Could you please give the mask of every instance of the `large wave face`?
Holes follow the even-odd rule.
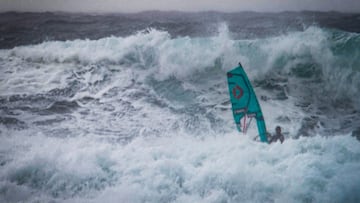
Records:
[[[0,50],[0,133],[2,141],[0,145],[0,200],[7,202],[65,201],[70,202],[292,202],[359,202],[360,157],[359,144],[351,135],[359,136],[360,106],[359,34],[321,27],[315,25],[267,37],[238,39],[241,34],[231,32],[226,23],[219,23],[217,32],[210,36],[172,36],[170,31],[149,28],[128,36],[114,36],[91,40],[46,41],[35,45],[29,45]],[[284,144],[266,145],[247,140],[258,135],[254,125],[245,136],[237,134],[231,114],[226,78],[226,72],[241,62],[253,83],[270,132],[277,125],[282,125],[287,139]]]

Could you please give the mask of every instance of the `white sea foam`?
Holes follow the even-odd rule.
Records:
[[[182,37],[172,38],[167,32],[149,29],[127,37],[109,37],[97,40],[84,40],[45,42],[37,45],[17,47],[10,50],[1,50],[0,55],[3,61],[1,88],[6,92],[6,89],[19,90],[28,85],[28,88],[38,89],[39,84],[58,83],[63,83],[63,75],[68,76],[69,71],[73,70],[77,67],[86,67],[95,64],[105,66],[113,65],[122,67],[139,67],[150,69],[157,79],[163,80],[173,77],[183,80],[199,72],[203,72],[218,63],[223,70],[229,70],[241,61],[251,78],[263,78],[266,73],[278,70],[287,73],[293,68],[303,64],[319,66],[322,75],[322,79],[326,82],[324,88],[333,92],[334,97],[357,95],[357,90],[359,74],[352,66],[356,63],[356,59],[350,57],[348,61],[343,61],[343,56],[338,56],[333,52],[335,47],[346,43],[345,37],[332,41],[333,36],[328,31],[315,27],[310,27],[301,32],[294,32],[273,38],[246,40],[232,40],[226,24],[220,24],[218,36],[203,38]],[[356,35],[350,39],[356,39]]]
[[[7,158],[7,162],[3,164],[1,172],[1,197],[5,202],[13,200],[31,202],[40,197],[69,202],[163,202],[265,202],[269,201],[282,202],[358,202],[360,197],[357,192],[360,188],[360,143],[350,136],[303,138],[296,140],[286,140],[284,144],[279,143],[270,145],[255,142],[233,133],[221,136],[199,139],[185,135],[157,138],[139,138],[126,145],[88,138],[52,138],[41,135],[30,137],[15,136],[11,137],[2,137],[1,156]]]

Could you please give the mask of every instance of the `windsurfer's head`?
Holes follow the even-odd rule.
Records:
[[[280,126],[276,126],[275,130],[277,134],[278,133],[281,133],[281,127]]]

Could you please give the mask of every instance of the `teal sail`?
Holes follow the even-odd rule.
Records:
[[[235,122],[238,130],[243,131],[241,124],[241,119],[246,119],[246,117],[251,118],[255,118],[257,123],[258,130],[260,139],[263,142],[268,142],[267,137],[267,133],[264,118],[258,101],[254,91],[250,82],[241,64],[239,62],[239,66],[228,72],[227,75],[230,98],[232,105],[232,110]]]

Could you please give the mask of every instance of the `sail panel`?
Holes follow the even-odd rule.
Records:
[[[240,63],[239,66],[235,68],[227,73],[229,92],[230,96],[230,100],[232,104],[232,110],[235,122],[238,130],[242,132],[241,125],[241,120],[245,115],[248,117],[254,117],[256,120],[259,134],[261,142],[267,142],[266,127],[262,112],[258,101],[254,91],[250,82]]]

